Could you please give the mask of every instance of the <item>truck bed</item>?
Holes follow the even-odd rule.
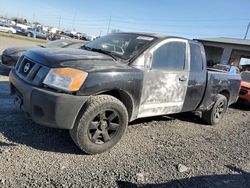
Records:
[[[208,68],[207,71],[207,83],[206,91],[205,91],[203,99],[199,108],[199,110],[206,110],[210,108],[214,103],[215,97],[218,93],[223,94],[227,97],[228,101],[228,105],[230,105],[236,102],[238,98],[240,85],[241,79],[241,78],[240,74],[233,74],[226,71],[216,69]]]

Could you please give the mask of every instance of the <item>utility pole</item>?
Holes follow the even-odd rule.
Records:
[[[249,21],[247,28],[244,38],[245,40],[247,37],[250,26],[250,22]]]
[[[61,14],[59,18],[58,29],[60,29],[61,19]]]
[[[75,24],[77,12],[76,9],[73,16],[72,29],[74,32],[75,28],[74,29],[75,25]]]
[[[32,23],[36,22],[35,21],[35,13],[33,13],[33,16]]]
[[[107,35],[109,32],[111,20],[111,17],[110,15],[108,24]]]

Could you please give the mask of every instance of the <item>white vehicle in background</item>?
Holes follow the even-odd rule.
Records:
[[[10,26],[4,23],[0,23],[0,30],[1,32],[12,33],[16,33],[16,30]]]
[[[87,39],[90,41],[97,39],[96,38],[96,36],[92,35],[88,35]]]
[[[60,30],[57,28],[50,28],[49,32],[55,34]]]
[[[18,23],[16,23],[16,27],[17,26],[25,30],[27,30],[30,26]]]

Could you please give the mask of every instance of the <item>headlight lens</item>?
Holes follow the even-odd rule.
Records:
[[[71,92],[79,90],[82,85],[87,77],[88,73],[78,70],[70,68],[60,68],[56,69],[51,69],[45,78],[43,82],[46,85],[52,88],[53,88],[65,91],[69,91]]]

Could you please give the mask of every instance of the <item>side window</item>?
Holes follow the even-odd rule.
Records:
[[[154,52],[152,62],[152,69],[160,69],[179,70],[183,70],[185,67],[185,62],[186,48],[186,44],[183,42],[168,42],[160,47]]]
[[[191,63],[190,67],[191,65],[190,71],[193,72],[201,72],[203,69],[203,60],[201,52],[201,48],[200,46],[196,44],[190,43],[191,57]]]

